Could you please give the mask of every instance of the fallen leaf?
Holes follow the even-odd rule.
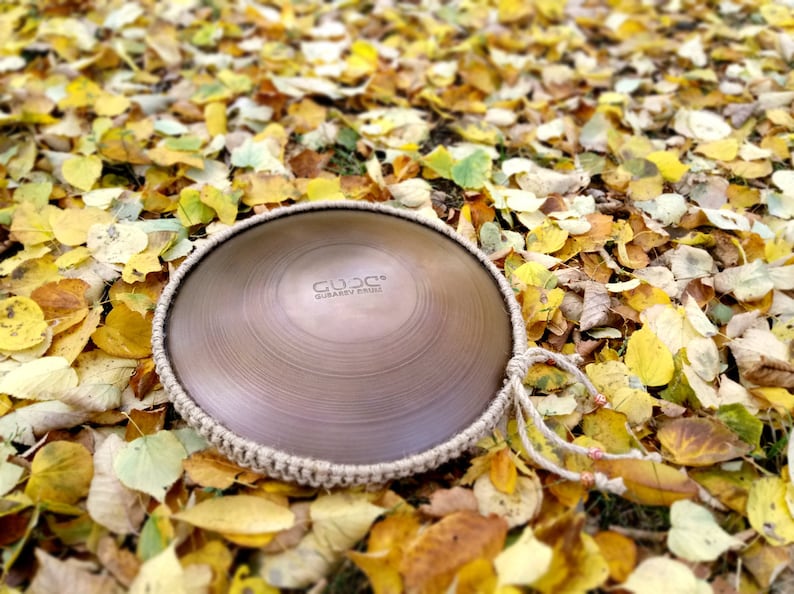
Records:
[[[171,431],[161,431],[152,435],[145,435],[125,444],[116,455],[113,462],[113,467],[119,480],[127,487],[148,494],[162,502],[167,491],[182,475],[182,460],[188,456],[184,447]]]
[[[80,157],[72,157],[64,161],[62,165],[62,173],[67,182],[80,190],[87,191],[91,190],[101,175],[102,167],[102,162],[100,158],[94,155]]]
[[[650,386],[660,386],[669,383],[674,373],[673,357],[668,349],[649,327],[644,326],[639,330],[635,331],[630,337],[628,343],[624,360],[630,371],[639,377],[643,384]]]
[[[0,350],[9,351],[17,351],[29,348],[41,343],[44,339],[47,326],[42,309],[35,301],[29,298],[17,296],[7,298],[0,301]]]
[[[92,519],[100,525],[117,534],[130,534],[138,531],[145,517],[145,510],[140,497],[121,483],[113,469],[113,460],[124,447],[124,443],[120,437],[115,434],[109,434],[94,453],[94,472],[87,494],[86,507]]]
[[[691,499],[697,495],[698,489],[697,484],[685,475],[670,466],[648,460],[626,459],[618,460],[599,460],[594,463],[595,469],[611,477],[618,477],[622,478],[627,490],[622,496],[631,501],[645,505],[663,505],[668,506],[676,501],[684,499]]]
[[[35,555],[39,568],[27,591],[31,594],[49,594],[53,592],[63,591],[65,583],[71,589],[82,594],[121,594],[123,590],[110,576],[95,574],[91,563],[82,563],[76,558],[62,560],[50,555],[42,549],[35,549]]]
[[[624,582],[635,568],[637,563],[637,546],[634,540],[615,531],[607,530],[598,532],[593,537],[609,567],[610,578],[617,582]]]
[[[705,581],[698,579],[689,567],[681,563],[665,557],[650,557],[641,562],[628,578],[620,587],[634,594],[657,594],[661,592],[678,592],[682,594],[713,594],[712,587]]]
[[[776,476],[759,478],[750,487],[747,504],[747,517],[751,526],[772,546],[781,546],[791,544],[794,540],[794,521],[787,497],[787,485],[782,479]]]
[[[677,464],[689,466],[709,466],[716,463],[734,459],[749,452],[751,448],[747,443],[741,441],[738,436],[720,422],[709,418],[688,417],[676,419],[664,424],[657,432],[657,436],[665,451],[665,457]]]
[[[36,400],[48,400],[55,399],[62,392],[78,385],[78,376],[67,360],[61,357],[42,357],[23,364],[0,377],[0,393],[5,393],[18,398]]]
[[[479,558],[494,559],[502,549],[507,531],[507,522],[496,516],[484,517],[477,513],[465,511],[455,513],[445,517],[422,532],[406,549],[401,568],[404,580],[406,594],[444,592],[458,570],[469,562]],[[442,550],[446,552],[442,557],[437,554]]]
[[[229,495],[207,499],[189,508],[174,514],[173,518],[204,529],[222,533],[247,534],[256,534],[273,533],[291,528],[294,522],[294,515],[289,509],[261,497],[250,495]]]
[[[182,567],[176,554],[174,545],[168,547],[157,555],[145,561],[142,565],[139,572],[130,587],[129,594],[190,594],[202,586],[206,588],[211,578],[211,572],[207,566],[190,566],[186,568]],[[195,569],[203,567],[207,569]]]
[[[94,471],[92,455],[82,444],[64,441],[55,441],[45,445],[36,453],[31,464],[31,473],[25,488],[25,494],[35,501],[74,504],[87,495]]]
[[[135,358],[139,359],[151,355],[151,323],[142,315],[130,309],[125,304],[117,304],[107,316],[104,325],[100,326],[90,337],[96,345],[111,356]]]
[[[440,518],[455,512],[464,511],[478,511],[478,501],[472,490],[459,486],[448,489],[437,489],[430,496],[430,500],[429,504],[423,504],[419,508],[421,512],[431,517]]]
[[[499,586],[511,585],[520,586],[530,586],[545,574],[551,565],[552,555],[552,548],[536,539],[531,527],[526,527],[516,541],[496,556],[494,564],[498,578]]]
[[[687,500],[681,500],[673,503],[670,509],[670,517],[671,527],[667,537],[667,545],[669,550],[680,558],[693,562],[714,561],[727,551],[743,546],[743,541],[733,537],[726,532],[717,524],[709,510],[697,504]]]
[[[523,525],[533,519],[540,511],[543,500],[543,491],[540,481],[534,473],[530,476],[517,476],[514,492],[509,495],[496,488],[489,475],[483,475],[475,481],[473,489],[474,495],[477,500],[480,513],[484,515],[495,515],[500,517],[512,528]]]

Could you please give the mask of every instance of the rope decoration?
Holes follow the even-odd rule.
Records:
[[[547,440],[564,453],[582,455],[596,460],[642,459],[660,462],[662,457],[655,453],[646,453],[636,449],[623,454],[611,454],[597,448],[588,448],[571,443],[563,439],[546,424],[543,416],[534,405],[523,383],[523,379],[531,366],[538,363],[550,363],[567,372],[584,385],[596,404],[605,407],[610,406],[606,399],[595,387],[586,375],[568,358],[560,354],[543,348],[533,347],[514,357],[507,365],[508,385],[513,395],[513,402],[520,440],[528,456],[536,466],[570,481],[579,482],[588,487],[594,487],[599,490],[620,495],[625,492],[626,488],[621,477],[611,479],[603,473],[577,472],[562,467],[541,454],[534,446],[529,438],[527,427],[528,422],[532,423]]]
[[[299,204],[278,209],[252,217],[210,237],[173,272],[155,310],[152,338],[154,359],[161,382],[178,413],[205,438],[228,457],[242,465],[272,477],[317,487],[347,486],[358,484],[375,484],[431,470],[473,448],[478,441],[490,433],[512,408],[517,421],[520,439],[529,457],[536,466],[563,478],[618,495],[626,490],[621,478],[610,478],[603,473],[575,472],[562,467],[538,452],[529,439],[526,424],[530,423],[561,452],[608,460],[629,458],[659,460],[660,456],[636,450],[623,454],[613,454],[569,443],[550,429],[532,402],[523,382],[529,368],[536,363],[553,363],[583,384],[597,405],[610,406],[571,358],[542,348],[528,348],[525,322],[511,285],[483,252],[444,223],[426,218],[417,213],[374,203],[340,201]],[[393,461],[374,464],[338,464],[331,461],[297,456],[245,438],[226,428],[202,409],[183,388],[170,362],[166,346],[167,322],[170,305],[187,275],[214,247],[253,226],[301,212],[336,209],[365,210],[402,218],[432,229],[448,237],[470,252],[491,275],[504,299],[513,334],[512,357],[507,364],[504,383],[487,408],[473,423],[443,443],[425,451]]]

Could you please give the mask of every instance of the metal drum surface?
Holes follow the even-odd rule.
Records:
[[[353,465],[389,462],[424,451],[453,437],[479,418],[500,389],[514,344],[507,304],[494,272],[459,242],[429,225],[394,214],[357,208],[301,209],[250,224],[188,260],[156,323],[162,324],[162,351],[181,390],[221,426],[248,440],[296,456]]]

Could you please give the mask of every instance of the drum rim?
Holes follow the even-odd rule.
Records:
[[[196,266],[219,245],[252,227],[301,213],[341,210],[374,212],[407,220],[443,234],[472,254],[489,273],[502,296],[509,315],[512,332],[512,358],[520,356],[527,350],[527,336],[521,309],[507,280],[486,254],[443,222],[417,212],[393,207],[386,204],[352,201],[320,201],[283,206],[241,221],[213,235],[193,251],[172,274],[156,305],[153,321],[152,342],[154,362],[163,387],[179,415],[210,443],[235,462],[271,477],[309,485],[329,487],[339,485],[372,484],[429,470],[459,456],[488,434],[505,414],[510,403],[506,380],[477,419],[442,443],[420,452],[397,460],[370,464],[340,464],[332,461],[295,455],[244,437],[228,429],[210,415],[183,389],[169,360],[166,345],[166,329],[170,309],[183,281]]]

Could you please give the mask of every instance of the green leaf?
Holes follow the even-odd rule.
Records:
[[[177,215],[181,223],[186,227],[202,224],[207,224],[213,220],[216,212],[201,201],[201,193],[195,189],[186,188],[181,191],[178,206]]]
[[[720,406],[715,416],[727,426],[745,442],[752,445],[755,450],[760,447],[760,442],[764,425],[762,421],[750,413],[744,405],[740,403],[731,404]]]
[[[478,189],[483,187],[490,177],[492,162],[490,156],[484,151],[478,150],[460,161],[451,168],[451,173],[453,181],[461,187],[469,189]]]
[[[355,151],[357,142],[360,137],[356,131],[350,128],[345,127],[340,130],[336,140],[336,143],[349,151]]]
[[[453,175],[452,170],[455,164],[453,157],[442,144],[434,149],[431,153],[422,158],[422,164],[431,169],[440,176],[447,179],[452,179]]]
[[[202,203],[211,208],[216,212],[220,221],[224,224],[231,225],[235,222],[238,211],[238,205],[240,196],[240,192],[224,192],[212,186],[206,185],[200,190],[200,199]]]
[[[119,479],[125,486],[148,494],[162,502],[168,490],[182,474],[182,460],[188,457],[185,448],[171,432],[163,430],[151,435],[145,435],[127,443],[114,460],[114,469]]]

